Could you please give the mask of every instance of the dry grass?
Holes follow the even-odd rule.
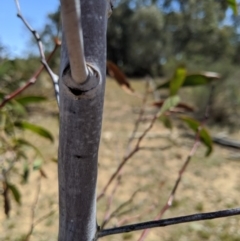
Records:
[[[112,204],[112,210],[128,200],[135,191],[139,190],[131,204],[124,208],[125,214],[113,218],[108,227],[114,226],[120,223],[130,223],[153,219],[165,203],[177,177],[178,171],[183,163],[191,147],[191,140],[183,139],[178,136],[183,130],[176,128],[171,132],[163,127],[159,121],[154,127],[144,141],[142,146],[155,147],[170,147],[165,150],[158,149],[152,150],[142,150],[133,157],[124,169],[121,182]],[[239,206],[240,162],[226,160],[230,151],[216,146],[213,154],[208,158],[204,158],[205,148],[201,146],[187,170],[181,183],[173,206],[163,217],[169,217],[200,212],[204,212]],[[103,122],[102,136],[99,157],[98,191],[102,188],[119,163],[126,151],[126,145],[140,106],[140,100],[135,97],[126,94],[112,81],[107,81],[106,95]],[[57,240],[58,210],[57,175],[57,165],[50,159],[57,156],[58,122],[56,113],[57,109],[53,101],[49,101],[44,108],[44,113],[38,114],[43,108],[34,111],[29,117],[32,123],[37,123],[51,130],[55,137],[55,145],[50,144],[46,141],[26,133],[26,137],[42,149],[45,156],[46,161],[43,168],[49,178],[43,179],[39,202],[36,211],[36,220],[51,211],[55,211],[52,215],[35,227],[31,241],[50,241]],[[161,240],[166,241],[178,240],[183,241],[187,240],[202,241],[207,239],[211,241],[219,240],[226,241],[233,241],[240,240],[240,217],[232,217],[226,219],[184,224],[176,226],[156,229],[152,230],[146,240],[151,241]],[[10,219],[5,218],[2,211],[0,217],[1,226],[0,231],[0,241],[20,241],[30,228],[30,216],[31,206],[37,191],[37,172],[33,172],[27,185],[19,185],[22,193],[22,206],[16,206],[13,202],[11,215]],[[137,240],[141,232],[106,237],[102,240]],[[103,218],[106,206],[106,200],[104,197],[98,204],[98,220],[100,224]],[[143,82],[133,82],[133,86],[139,91],[143,90]],[[0,198],[0,205],[3,206],[3,200]],[[142,131],[146,125],[146,123],[141,126]]]

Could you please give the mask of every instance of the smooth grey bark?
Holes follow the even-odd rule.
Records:
[[[77,84],[72,78],[69,57],[64,36],[62,43],[60,79],[60,136],[58,166],[59,166],[59,210],[60,214],[59,227],[59,241],[91,241],[96,239],[97,226],[96,223],[96,186],[97,172],[98,152],[101,129],[105,83],[106,61],[106,39],[107,17],[107,0],[81,0],[81,20],[84,44],[84,50],[85,60],[91,70],[87,80],[82,84]],[[63,37],[65,32],[63,27]]]

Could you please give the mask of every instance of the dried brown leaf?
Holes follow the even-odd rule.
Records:
[[[131,86],[125,75],[118,67],[118,66],[111,61],[107,61],[107,67],[109,75],[116,80],[119,85],[127,92],[133,93],[134,91],[134,90]]]
[[[43,177],[47,179],[47,176],[44,170],[43,169],[39,169],[39,170],[41,177]]]

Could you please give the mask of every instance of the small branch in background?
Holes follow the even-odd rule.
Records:
[[[10,94],[6,95],[3,99],[3,100],[0,104],[0,109],[5,106],[6,103],[13,99],[20,94],[25,90],[35,83],[37,79],[44,69],[44,68],[43,64],[33,75],[24,85],[16,90]],[[55,46],[53,50],[50,54],[47,59],[47,61],[48,63],[58,48],[61,44],[59,40],[56,39],[55,42]]]
[[[119,165],[115,172],[114,172],[105,186],[100,194],[97,199],[99,200],[99,199],[103,197],[109,186],[112,182],[118,175],[122,169],[123,167],[127,162],[135,153],[139,151],[141,142],[147,133],[153,126],[158,116],[158,113],[154,115],[151,122],[147,128],[145,130],[141,136],[139,137],[135,146],[130,152],[127,156],[124,157],[122,161]]]
[[[49,75],[52,80],[54,87],[56,98],[59,105],[59,88],[58,81],[59,77],[52,71],[47,62],[45,57],[43,45],[40,37],[36,30],[33,29],[26,20],[23,16],[21,12],[20,5],[18,0],[15,0],[16,5],[17,9],[17,15],[22,21],[27,28],[33,35],[37,43],[39,50],[40,55],[41,57],[41,61],[42,63]]]
[[[126,223],[128,223],[133,220],[138,219],[146,215],[146,214],[150,214],[148,213],[152,211],[156,208],[154,205],[152,206],[146,210],[141,213],[130,217],[128,215],[126,218],[126,216],[121,220],[119,221],[117,226],[121,226],[125,224]]]
[[[29,230],[24,240],[24,241],[28,241],[30,240],[30,236],[32,235],[35,225],[34,226],[34,221],[36,212],[36,208],[38,204],[40,194],[41,190],[41,175],[38,179],[38,185],[35,198],[32,205],[31,210],[31,225]]]
[[[38,179],[38,185],[35,198],[32,205],[31,210],[31,225],[29,230],[25,238],[24,237],[24,241],[30,241],[31,236],[33,233],[35,227],[40,223],[45,220],[49,217],[53,215],[55,212],[56,211],[52,210],[48,213],[42,216],[35,221],[35,218],[36,210],[39,200],[41,189],[41,180],[42,176],[40,175]]]
[[[166,145],[168,146],[160,147],[149,147],[151,146],[147,147],[140,147],[139,150],[151,151],[162,150],[166,150],[171,148],[173,146],[169,145]]]
[[[145,112],[146,104],[148,96],[149,88],[149,83],[148,79],[147,79],[145,87],[145,93],[143,97],[140,111],[137,119],[134,125],[134,128],[130,137],[128,141],[128,147],[130,147],[130,145],[133,140],[134,139],[140,124],[142,120],[143,116]]]
[[[114,173],[112,175],[105,186],[104,187],[99,195],[98,194],[97,200],[100,200],[105,194],[111,183],[112,183],[114,179],[118,177],[122,169],[130,158],[136,153],[139,151],[141,142],[149,131],[150,131],[154,124],[158,116],[158,113],[156,113],[152,118],[149,125],[143,132],[139,137],[135,145],[129,153],[124,157]],[[139,126],[141,118],[144,113],[144,110],[141,110],[139,114],[139,117],[136,122],[134,128],[133,133],[130,138],[128,143],[128,147],[129,146]],[[142,109],[144,109],[146,100],[143,100],[143,105]],[[148,91],[147,91],[146,91],[145,95],[148,95]],[[148,83],[146,86],[147,89],[148,90]],[[143,98],[146,99],[146,97]]]
[[[34,222],[34,227],[35,227],[40,223],[45,220],[49,217],[53,215],[53,214],[57,211],[53,210],[48,213],[44,215]]]
[[[140,190],[136,190],[131,196],[128,200],[121,204],[111,213],[110,212],[110,205],[108,205],[107,211],[105,215],[105,217],[101,225],[101,229],[103,229],[112,218],[117,216],[122,209],[127,206],[132,202],[134,198]],[[114,187],[113,191],[116,191],[116,185],[115,188]],[[112,199],[113,195],[111,195],[111,199],[110,199],[112,203]]]
[[[99,231],[98,236],[100,238],[106,236],[134,231],[147,229],[151,228],[162,227],[178,224],[190,222],[207,220],[233,216],[240,215],[240,208],[235,208],[237,209],[230,209],[212,212],[205,213],[201,213],[190,215],[177,217],[166,219],[156,221],[152,221],[134,224],[115,228],[107,229]]]
[[[209,98],[205,109],[204,118],[201,124],[201,127],[200,125],[196,134],[194,143],[192,148],[186,159],[186,160],[183,165],[179,172],[179,174],[174,186],[168,199],[166,203],[161,210],[154,220],[158,220],[161,219],[164,214],[172,205],[178,187],[181,181],[182,177],[186,170],[191,160],[191,159],[194,155],[195,154],[200,143],[200,132],[202,128],[205,124],[209,117],[209,114],[212,102],[212,99],[214,87],[212,84],[211,88]],[[150,231],[151,230],[147,229],[143,231],[138,241],[144,241]]]
[[[115,212],[110,213],[113,200],[115,194],[119,185],[120,185],[121,178],[118,178],[114,187],[111,194],[108,198],[107,204],[106,206],[106,210],[105,212],[103,221],[101,225],[101,229],[104,228],[104,227],[110,220],[113,216],[113,213]]]
[[[155,81],[152,77],[148,76],[147,75],[147,79],[150,84],[151,89],[152,89],[151,91],[153,95],[155,103],[157,101],[159,101],[161,100],[160,92],[157,90]]]

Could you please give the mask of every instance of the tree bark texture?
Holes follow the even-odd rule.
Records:
[[[58,165],[59,167],[59,210],[60,214],[59,221],[59,241],[94,241],[97,230],[96,219],[96,188],[97,172],[98,152],[101,129],[104,93],[105,85],[106,59],[106,39],[107,17],[107,4],[106,0],[81,0],[81,18],[84,46],[85,60],[92,70],[86,81],[82,84],[78,84],[72,80],[68,52],[64,38],[64,28],[63,31],[63,36],[61,58],[60,81],[60,136]]]

